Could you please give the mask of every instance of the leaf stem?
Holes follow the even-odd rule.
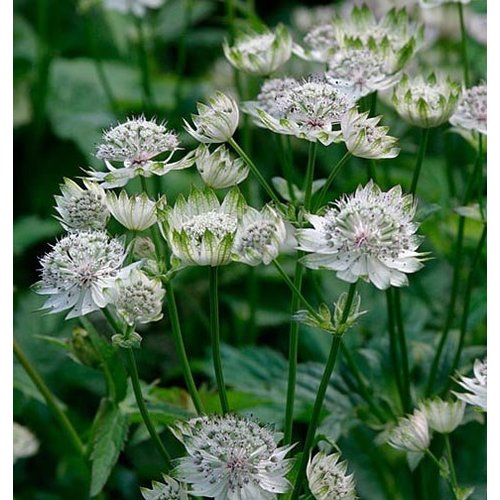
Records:
[[[314,173],[316,156],[317,152],[317,142],[310,142],[309,145],[308,160],[304,182],[303,191],[304,189],[304,207],[307,211],[310,210],[311,199],[312,195],[312,186],[314,178]]]
[[[421,135],[421,139],[419,148],[413,177],[411,185],[410,192],[413,196],[415,196],[418,183],[426,151],[427,147],[430,130],[429,128],[422,128]]]

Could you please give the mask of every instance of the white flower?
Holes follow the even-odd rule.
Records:
[[[331,21],[329,23],[314,25],[305,36],[303,41],[303,45],[293,44],[293,52],[301,59],[325,63],[330,60],[335,53],[339,48],[339,43],[337,39],[337,32]]]
[[[420,75],[410,81],[408,76],[404,75],[394,90],[392,100],[398,114],[407,122],[417,127],[428,128],[436,127],[449,120],[456,108],[460,94],[460,89],[458,84],[450,79],[442,76],[437,76],[432,73],[425,79]]]
[[[476,359],[474,363],[474,378],[462,377],[456,382],[468,392],[464,393],[453,392],[457,397],[468,404],[481,408],[483,411],[487,411],[487,363],[486,359],[483,361]]]
[[[255,117],[257,117],[256,124],[260,126],[264,126],[258,117],[256,110],[257,108],[265,112],[275,118],[280,118],[282,110],[279,105],[281,96],[287,92],[292,88],[301,85],[298,81],[293,78],[276,78],[266,80],[262,86],[256,100],[243,103],[242,109]]]
[[[243,213],[246,204],[238,189],[234,187],[230,190],[221,204],[213,190],[207,188],[203,191],[193,188],[187,200],[180,194],[176,201],[174,207],[168,207],[161,212],[160,227],[163,235],[168,242],[172,250],[174,263],[184,265],[218,266],[230,263],[233,243],[239,220]]]
[[[397,186],[384,193],[371,181],[364,187],[359,186],[353,195],[345,196],[327,209],[323,216],[308,214],[307,219],[315,229],[298,229],[296,235],[300,250],[311,253],[302,259],[305,266],[314,269],[325,268],[335,270],[340,279],[353,283],[360,277],[372,283],[379,289],[386,289],[390,286],[402,287],[408,284],[406,273],[413,273],[423,266],[420,261],[423,254],[416,252],[421,238],[415,234],[418,226],[413,220],[416,208],[411,195],[403,195],[401,187]]]
[[[209,104],[208,106],[202,103],[197,104],[198,115],[192,114],[191,117],[195,126],[193,127],[184,119],[185,128],[188,133],[198,141],[202,143],[223,143],[227,141],[232,137],[238,126],[239,118],[239,110],[236,101],[221,92],[216,92],[216,94],[208,99]]]
[[[293,460],[284,458],[293,446],[277,447],[277,435],[270,430],[244,417],[230,414],[223,416],[207,416],[195,418],[183,423],[179,422],[172,431],[185,446],[188,456],[180,459],[177,466],[171,474],[179,480],[191,484],[190,494],[222,500],[276,500],[277,494],[286,492],[292,487],[285,477],[292,467]]]
[[[41,259],[41,279],[35,286],[35,291],[40,294],[52,296],[46,301],[42,309],[49,309],[49,313],[56,313],[67,309],[71,309],[66,319],[85,315],[107,305],[110,299],[104,294],[104,290],[113,286],[114,282],[119,275],[126,253],[123,244],[117,239],[111,239],[104,231],[83,231],[76,233],[70,233],[55,244],[52,250]],[[121,271],[125,272],[127,267]]]
[[[376,159],[393,158],[399,155],[400,149],[397,145],[397,138],[387,135],[389,128],[384,126],[377,126],[382,116],[368,118],[368,113],[358,113],[357,108],[352,108],[349,112],[344,115],[341,121],[341,128],[344,141],[348,150],[352,155],[363,158],[372,159]]]
[[[224,144],[220,146],[215,150],[211,154],[209,149],[206,145],[202,144],[196,149],[196,166],[205,184],[210,187],[217,189],[221,189],[237,185],[247,178],[249,172],[249,168],[242,159],[233,157]]]
[[[287,238],[287,230],[283,218],[272,208],[268,204],[260,211],[248,206],[243,216],[236,233],[233,248],[233,258],[238,261],[254,266],[258,265],[262,263],[267,265],[279,255],[281,249]]]
[[[399,419],[397,425],[389,434],[387,442],[390,446],[403,451],[412,452],[423,452],[429,447],[431,439],[427,419],[425,413],[420,410],[415,410],[413,414]]]
[[[145,15],[147,8],[156,9],[162,6],[165,0],[103,0],[104,6],[107,9],[116,11],[125,14],[130,13],[136,16],[141,17]]]
[[[291,56],[292,38],[288,30],[283,24],[279,24],[274,31],[268,30],[262,33],[252,32],[236,39],[235,44],[230,47],[225,41],[223,45],[224,53],[226,57],[233,66],[239,70],[258,75],[268,75],[272,73],[288,60]]]
[[[128,229],[132,231],[143,231],[156,223],[157,218],[156,213],[157,205],[163,205],[164,198],[156,202],[149,199],[146,193],[143,192],[129,197],[125,191],[121,191],[118,197],[112,192],[107,192],[107,205],[109,210],[115,219]]]
[[[451,124],[469,130],[476,131],[485,135],[487,134],[487,88],[486,84],[482,84],[463,91],[456,110],[449,120]]]
[[[334,453],[329,455],[321,451],[312,458],[310,456],[306,470],[309,488],[311,492],[316,500],[331,500],[335,499],[342,500],[356,500],[355,485],[353,475],[347,475],[347,462],[339,462],[340,454]]]
[[[188,500],[188,495],[182,488],[177,481],[166,475],[162,474],[163,479],[162,483],[155,481],[152,482],[152,489],[142,488],[141,489],[142,496],[144,500]]]
[[[61,223],[65,230],[70,231],[90,229],[100,230],[105,228],[108,220],[109,214],[105,201],[105,192],[98,184],[84,180],[83,183],[86,189],[83,189],[71,179],[65,178],[63,183],[60,187],[62,195],[55,195],[56,204],[55,208],[59,215],[57,218]]]
[[[147,120],[142,116],[137,118],[132,118],[105,132],[103,136],[103,143],[98,146],[96,156],[104,161],[109,172],[87,171],[91,179],[102,183],[102,188],[112,188],[125,186],[129,180],[137,176],[151,177],[153,174],[161,176],[173,170],[185,169],[195,163],[191,153],[178,161],[170,162],[175,152],[180,149],[179,141],[176,132],[168,131],[164,123],[159,124],[152,120]],[[168,152],[166,159],[160,161],[155,158]],[[115,167],[112,162],[122,163],[120,167]]]
[[[419,0],[420,6],[423,8],[431,8],[440,6],[449,3],[461,3],[465,5],[466,4],[470,3],[470,0]]]
[[[266,103],[266,107],[260,107],[259,101],[246,103],[243,109],[254,117],[259,124],[277,133],[295,136],[313,142],[318,141],[325,145],[341,141],[341,133],[338,126],[343,115],[351,108],[354,103],[352,96],[320,78],[314,78],[302,83],[298,82],[294,86],[287,78],[284,82],[282,93],[275,94],[276,83],[273,87],[269,100],[259,100]],[[274,106],[270,103],[274,100]]]
[[[426,401],[419,408],[425,413],[429,427],[433,430],[440,433],[452,433],[461,423],[464,416],[465,406],[465,402],[461,401],[445,401],[438,398],[434,400]]]
[[[116,279],[113,288],[108,291],[111,297],[111,301],[115,306],[118,312],[130,326],[139,323],[143,324],[160,320],[163,316],[162,311],[162,305],[165,292],[162,287],[160,281],[156,279],[151,279],[141,270],[134,268],[125,277]]]
[[[14,463],[20,458],[29,457],[36,454],[39,448],[39,442],[35,435],[27,428],[13,421],[13,459]]]

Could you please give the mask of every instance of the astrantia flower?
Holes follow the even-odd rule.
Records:
[[[468,392],[464,393],[453,392],[457,397],[468,404],[481,408],[483,411],[487,411],[487,363],[486,359],[483,361],[476,359],[474,363],[474,378],[470,378],[462,376],[456,382]]]
[[[347,149],[352,155],[363,158],[374,159],[395,158],[399,153],[400,149],[397,145],[397,138],[387,135],[389,127],[383,126],[377,126],[382,116],[368,118],[368,113],[358,113],[357,109],[353,108],[342,117],[341,124],[342,133]]]
[[[393,96],[392,100],[398,114],[407,122],[417,127],[428,128],[436,127],[449,120],[456,108],[460,94],[460,88],[458,84],[450,79],[432,74],[425,79],[420,75],[410,81],[408,76],[404,75],[394,90]]]
[[[231,98],[221,92],[216,92],[216,94],[208,100],[209,104],[208,106],[202,103],[197,104],[198,115],[192,114],[191,117],[193,121],[194,127],[184,120],[185,128],[188,133],[198,141],[202,143],[223,143],[229,140],[233,135],[237,128],[239,120],[239,111],[237,103]]]
[[[487,134],[487,85],[483,84],[464,90],[461,96],[456,110],[449,120],[452,125],[475,131],[485,135]]]
[[[146,9],[148,8],[155,9],[160,7],[166,0],[103,0],[104,8],[126,14],[130,13],[137,16],[142,17],[146,14]]]
[[[239,70],[258,75],[270,75],[291,57],[292,39],[290,33],[284,25],[279,24],[274,31],[268,30],[262,33],[252,32],[237,38],[235,44],[230,47],[225,41],[223,45],[224,54],[231,64]]]
[[[465,405],[464,401],[446,401],[436,398],[436,399],[424,402],[419,408],[425,413],[429,427],[433,430],[440,433],[451,433],[460,425],[464,417]]]
[[[63,227],[68,231],[91,229],[99,230],[105,228],[109,216],[109,212],[106,206],[105,199],[105,192],[98,184],[84,180],[85,189],[83,189],[76,183],[70,179],[65,178],[64,183],[60,187],[62,195],[55,195],[56,204],[55,208],[59,215],[57,218]]]
[[[112,239],[104,231],[84,231],[76,233],[70,233],[55,244],[52,250],[41,259],[41,279],[35,286],[35,291],[40,294],[52,296],[44,304],[43,309],[49,309],[49,313],[56,313],[67,309],[71,309],[66,319],[82,316],[107,305],[109,299],[104,293],[105,289],[112,287],[118,276],[126,254],[123,244],[117,239]],[[126,268],[121,271],[125,272]]]
[[[449,3],[459,3],[466,4],[470,3],[470,0],[419,0],[420,6],[423,8],[431,8],[440,6]]]
[[[39,446],[39,441],[29,429],[13,421],[13,458],[14,464],[19,458],[23,458],[31,456],[37,453]]]
[[[347,475],[347,462],[339,462],[340,454],[336,453],[328,455],[323,452],[318,452],[311,460],[311,456],[306,469],[309,488],[311,492],[316,500],[330,500],[334,499],[343,500],[356,500],[355,485],[353,475]]]
[[[326,62],[330,60],[338,49],[340,45],[337,38],[337,31],[331,22],[324,24],[320,24],[313,26],[305,36],[302,45],[294,44],[293,47],[293,52],[302,59],[310,61],[322,62]]]
[[[196,149],[196,166],[205,184],[210,187],[217,189],[221,189],[237,185],[247,178],[249,172],[249,168],[241,158],[234,158],[224,145],[219,146],[212,154],[206,145],[202,144]]]
[[[168,130],[164,124],[159,124],[152,120],[146,120],[143,116],[129,119],[125,122],[105,132],[103,136],[103,143],[97,147],[96,156],[105,161],[108,172],[91,171],[87,172],[92,179],[102,183],[102,188],[112,188],[125,186],[129,180],[137,176],[149,177],[153,175],[164,175],[170,171],[187,168],[193,164],[194,160],[190,154],[175,162],[170,162],[175,152],[180,149],[179,141],[176,133]],[[166,160],[155,160],[158,156],[168,152]],[[121,164],[117,169],[112,162],[117,162]]]
[[[142,496],[144,500],[188,500],[188,495],[182,488],[177,481],[166,475],[162,474],[163,479],[162,483],[155,481],[152,482],[152,489],[142,488],[141,489]]]
[[[406,273],[413,273],[422,267],[421,258],[423,254],[416,252],[421,238],[415,234],[418,226],[413,220],[416,208],[411,195],[403,195],[401,187],[397,186],[384,193],[371,181],[364,187],[359,186],[353,195],[344,197],[328,208],[323,216],[313,215],[306,216],[315,229],[299,229],[296,234],[300,250],[311,253],[302,259],[305,266],[314,269],[322,268],[335,270],[339,278],[352,283],[360,277],[372,283],[379,289],[387,289],[390,285],[400,287],[408,284]]]
[[[325,145],[341,140],[341,133],[338,126],[343,115],[351,108],[354,103],[352,96],[342,91],[337,87],[319,78],[314,78],[307,81],[288,86],[288,81],[282,93],[276,96],[275,103],[271,114],[264,109],[259,107],[259,102],[253,102],[247,103],[244,109],[256,119],[259,124],[277,133],[295,136],[313,142],[318,141]]]
[[[173,207],[168,207],[161,212],[160,227],[172,250],[174,260],[183,265],[204,265],[216,266],[230,263],[233,243],[239,219],[242,215],[246,205],[244,200],[237,188],[233,188],[226,196],[221,204],[214,191],[208,188],[202,191],[194,188],[187,200],[180,194]]]
[[[397,425],[389,434],[387,442],[390,446],[403,451],[414,452],[423,452],[429,447],[431,439],[427,419],[425,413],[420,410],[415,410],[413,414],[399,419]]]
[[[149,278],[144,272],[134,267],[125,277],[116,279],[113,288],[109,290],[110,297],[118,312],[130,326],[138,323],[147,323],[157,321],[163,317],[162,310],[163,299],[165,292],[159,280]]]
[[[254,266],[262,263],[267,265],[278,256],[281,248],[287,237],[287,232],[284,220],[274,209],[267,205],[260,211],[249,207],[244,214],[236,232],[233,249],[233,258],[238,261]]]
[[[282,96],[292,88],[301,85],[298,81],[292,78],[275,78],[266,80],[262,86],[256,101],[250,101],[243,104],[243,110],[259,118],[255,110],[258,108],[275,118],[280,118],[282,111],[279,105],[280,99]],[[258,119],[255,124],[263,126],[262,122]]]
[[[108,192],[107,197],[107,205],[113,217],[129,230],[136,231],[142,231],[155,224],[157,219],[156,214],[157,204],[162,204],[164,199],[160,200],[159,202],[155,202],[149,199],[146,193],[136,194],[129,197],[125,191],[121,191],[118,198],[114,192]]]
[[[191,484],[190,495],[203,496],[220,500],[271,500],[276,498],[278,493],[284,493],[289,490],[291,485],[285,477],[292,467],[293,460],[284,458],[293,446],[277,447],[277,435],[269,429],[244,417],[230,414],[223,416],[208,416],[195,418],[183,423],[179,423],[172,431],[185,446],[188,456],[180,459],[177,466],[171,474],[179,480]]]

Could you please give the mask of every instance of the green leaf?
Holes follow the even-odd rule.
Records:
[[[103,399],[93,426],[92,434],[91,473],[91,481],[90,492],[91,496],[98,495],[104,487],[124,445],[126,439],[128,427],[127,420],[117,405],[109,400]]]
[[[54,219],[43,219],[35,215],[29,215],[17,219],[14,224],[13,250],[14,256],[22,255],[27,249],[36,244],[52,238],[61,232],[62,230],[58,222]]]

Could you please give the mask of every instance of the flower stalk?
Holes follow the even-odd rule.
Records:
[[[424,158],[427,147],[430,130],[429,128],[422,128],[421,135],[421,139],[419,148],[415,167],[411,185],[410,192],[413,195],[415,195],[420,175],[422,168]]]

